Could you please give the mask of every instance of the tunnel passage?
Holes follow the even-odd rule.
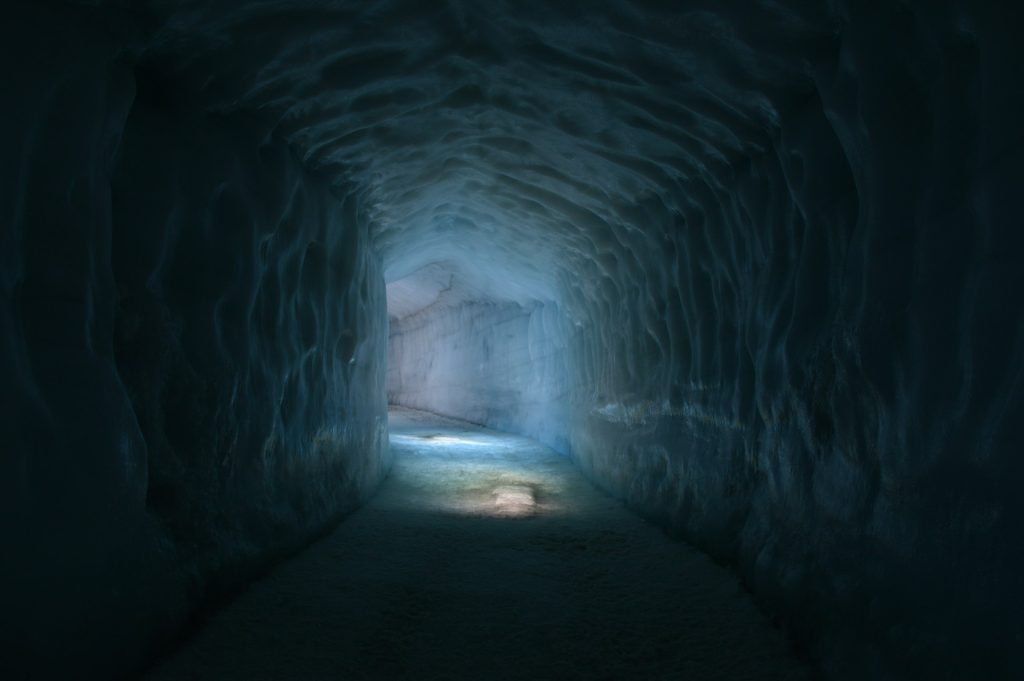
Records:
[[[368,497],[388,469],[386,399],[530,435],[571,457],[590,478],[638,511],[737,569],[766,610],[780,617],[831,677],[1005,678],[1020,674],[1021,519],[1022,313],[1018,189],[1023,60],[1012,32],[1021,10],[982,2],[578,3],[356,2],[53,2],[17,2],[2,29],[5,67],[0,305],[4,460],[1,515],[10,545],[3,641],[14,650],[0,671],[17,679],[24,664],[59,675],[70,669],[106,676],[134,671],[201,609],[327,528]],[[388,319],[388,286],[398,298],[405,281],[407,312]],[[417,305],[435,289],[441,304]]]

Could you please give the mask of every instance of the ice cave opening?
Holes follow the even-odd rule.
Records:
[[[597,678],[1015,679],[1024,677],[1024,494],[1024,237],[1020,216],[1024,71],[1020,6],[985,0],[596,1],[340,0],[13,0],[0,23],[0,450],[0,678],[333,678]],[[459,656],[458,637],[476,644],[478,656]]]

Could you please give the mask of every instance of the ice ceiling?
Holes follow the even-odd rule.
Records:
[[[560,299],[584,277],[615,276],[636,263],[630,249],[658,247],[657,235],[639,239],[650,211],[673,211],[689,200],[690,187],[714,190],[729,182],[738,164],[770,145],[780,109],[807,98],[812,90],[808,60],[835,49],[836,32],[830,19],[770,3],[688,3],[686,12],[662,3],[559,3],[528,10],[511,2],[290,2],[150,3],[156,33],[143,56],[153,78],[183,85],[211,111],[257,119],[266,133],[286,137],[310,167],[329,174],[342,191],[358,190],[372,203],[377,243],[391,283],[434,263],[445,262],[470,291],[513,301]]]

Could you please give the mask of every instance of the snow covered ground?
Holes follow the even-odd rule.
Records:
[[[688,546],[672,540],[587,483],[569,460],[534,441],[407,409],[392,409],[390,426],[395,466],[375,497],[322,541],[282,565],[214,616],[181,650],[151,670],[150,679],[683,679],[805,679],[808,671],[791,655],[785,635],[765,619],[731,573]]]

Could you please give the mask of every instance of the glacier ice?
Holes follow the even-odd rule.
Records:
[[[528,11],[512,3],[246,0],[227,4],[178,0],[38,2],[16,0],[0,28],[4,65],[0,250],[0,510],[6,547],[3,639],[23,654],[0,658],[0,675],[15,678],[22,662],[53,674],[129,674],[210,602],[326,529],[369,495],[387,470],[386,399],[531,436],[568,456],[597,484],[738,571],[764,608],[776,614],[834,678],[1019,676],[1024,548],[1020,543],[1024,351],[1017,117],[1024,106],[1017,9],[1004,3],[831,1],[538,3]]]

